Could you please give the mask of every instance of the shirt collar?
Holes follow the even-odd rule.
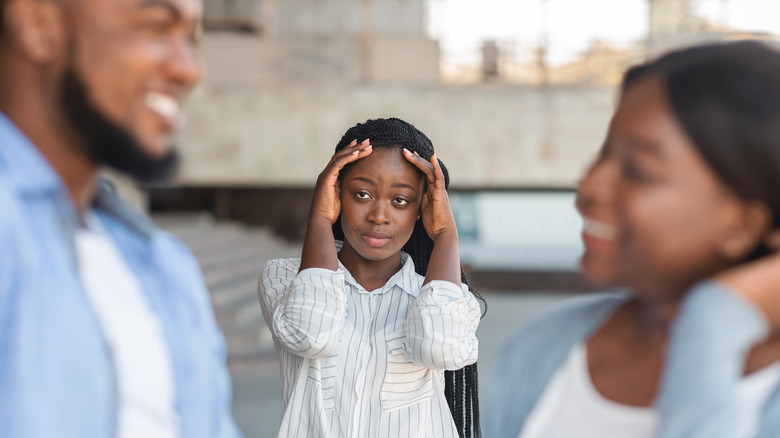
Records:
[[[8,176],[9,182],[18,188],[26,192],[51,193],[63,189],[61,181],[58,175],[35,146],[1,111],[0,113],[0,163],[0,171]]]
[[[4,174],[10,179],[7,181],[23,192],[53,194],[58,192],[66,194],[66,190],[59,176],[39,150],[1,111],[0,114],[0,174]],[[112,184],[106,180],[102,179],[98,181],[93,205],[119,220],[131,229],[145,237],[151,238],[155,228],[151,221],[133,210],[120,200]]]
[[[130,229],[139,234],[146,239],[151,240],[154,234],[156,227],[152,221],[140,213],[134,210],[119,198],[113,185],[108,179],[99,179],[97,185],[95,198],[93,202],[93,206],[103,211],[121,222]]]
[[[386,283],[382,288],[383,293],[394,286],[398,287],[413,297],[417,297],[420,291],[418,274],[416,273],[414,263],[410,255],[401,251],[401,258],[402,266]],[[345,267],[339,260],[339,269],[345,273],[345,281],[360,290],[365,290],[356,281],[349,271]],[[341,240],[336,240],[336,246],[338,252],[344,244]]]

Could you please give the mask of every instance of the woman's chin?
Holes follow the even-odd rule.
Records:
[[[615,286],[617,282],[617,276],[615,270],[615,264],[603,259],[599,257],[588,256],[588,254],[584,254],[580,261],[580,265],[581,273],[590,284],[599,287],[604,287]]]

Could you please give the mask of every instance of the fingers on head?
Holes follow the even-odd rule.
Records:
[[[427,174],[427,173],[433,169],[432,164],[420,156],[416,152],[412,152],[405,148],[404,149],[404,154],[407,160],[409,161],[421,170]]]

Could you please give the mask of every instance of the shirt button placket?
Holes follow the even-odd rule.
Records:
[[[360,363],[358,363],[359,369],[355,384],[356,403],[360,405],[366,383],[368,365],[367,360],[370,353],[371,345],[371,333],[370,329],[373,321],[373,314],[370,303],[371,294],[359,294],[364,317],[364,324],[361,342],[362,347],[363,345]],[[365,415],[364,409],[356,409],[352,424],[352,438],[359,438],[361,434],[359,427],[362,422],[362,416]],[[368,342],[368,348],[365,347]]]

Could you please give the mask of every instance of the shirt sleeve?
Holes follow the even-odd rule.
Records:
[[[261,275],[259,285],[260,301],[266,321],[275,339],[289,351],[304,358],[321,358],[331,354],[338,344],[345,324],[347,312],[345,279],[343,272],[317,268],[312,268],[297,272],[298,266],[287,260],[273,260],[267,263]]]
[[[465,284],[460,287],[448,281],[434,280],[423,286],[418,297],[414,300],[408,311],[406,319],[406,333],[405,352],[407,357],[417,365],[432,369],[456,370],[476,362],[478,357],[478,343],[476,332],[481,314],[478,302]]]
[[[768,323],[759,310],[720,284],[710,281],[699,284],[685,296],[671,328],[665,368],[662,378],[657,404],[661,419],[657,436],[661,438],[748,438],[739,436],[740,425],[737,386],[742,375],[746,357],[752,346],[768,334]]]

